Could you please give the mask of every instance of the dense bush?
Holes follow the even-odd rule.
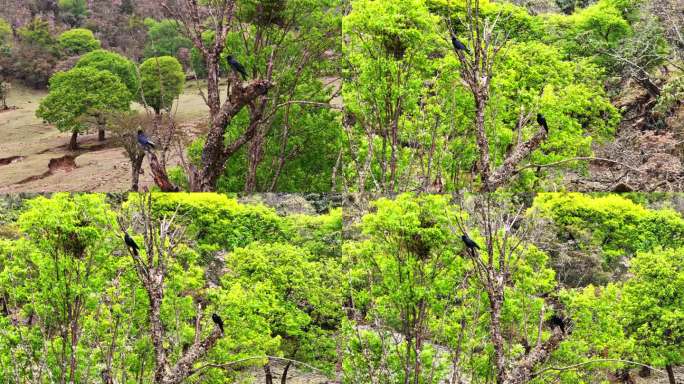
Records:
[[[72,29],[61,34],[58,38],[59,45],[66,55],[80,55],[100,48],[101,46],[100,41],[96,39],[92,31],[85,29]]]

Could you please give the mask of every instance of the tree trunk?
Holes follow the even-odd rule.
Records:
[[[669,364],[665,366],[668,375],[669,383],[670,384],[676,384],[675,376],[674,373],[673,368],[671,364]]]
[[[106,127],[106,120],[103,115],[98,115],[96,119],[97,119],[98,131],[98,141],[102,142],[106,140],[106,135],[105,131]]]
[[[76,355],[77,353],[79,334],[78,319],[72,319],[71,328],[71,342],[70,365],[70,383],[76,383],[77,361]]]
[[[490,159],[488,139],[486,134],[485,119],[485,110],[487,102],[487,96],[484,92],[474,91],[476,110],[476,130],[477,142],[480,155],[478,167],[482,178],[481,182],[484,184],[484,190],[487,191],[492,191],[491,190],[488,184],[490,175]]]
[[[159,162],[155,154],[151,152],[148,152],[150,161],[150,166],[154,180],[157,185],[164,192],[178,192],[180,189],[170,181],[167,174],[165,169]]]
[[[259,164],[263,161],[263,149],[265,134],[261,128],[250,143],[248,151],[248,166],[245,184],[245,193],[254,193],[257,188],[257,172]]]
[[[285,367],[281,378],[281,384],[286,384],[288,375],[289,368],[291,367],[292,363],[290,362],[288,362]]]
[[[489,292],[489,296],[491,312],[491,320],[490,329],[495,356],[496,378],[497,384],[501,384],[504,383],[506,377],[505,364],[505,347],[501,327],[501,314],[503,302],[503,294],[495,290],[496,288],[493,289],[496,291]]]
[[[265,384],[273,384],[273,378],[270,365],[270,359],[269,362],[264,365],[263,370],[264,368],[265,378]]]
[[[163,340],[164,330],[161,321],[161,304],[163,296],[161,292],[161,287],[157,287],[156,280],[163,281],[163,276],[157,276],[161,273],[157,271],[150,271],[151,277],[147,287],[149,302],[150,331],[155,355],[155,360],[154,383],[159,384],[163,383],[166,365],[166,351],[163,345]]]
[[[72,132],[72,135],[70,140],[69,149],[72,150],[76,150],[79,148],[77,139],[78,137],[78,132]]]
[[[136,156],[132,159],[131,166],[132,175],[131,184],[131,192],[139,192],[139,179],[142,166],[145,155],[144,156],[144,152],[142,155]]]

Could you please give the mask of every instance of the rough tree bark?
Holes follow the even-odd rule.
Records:
[[[149,301],[150,336],[152,340],[155,357],[154,384],[177,384],[181,383],[194,373],[192,366],[213,347],[223,335],[219,327],[214,325],[212,332],[202,340],[200,336],[201,305],[198,309],[197,324],[196,328],[198,333],[192,345],[182,352],[175,364],[171,365],[164,343],[166,339],[166,333],[161,316],[161,307],[164,295],[164,287],[167,270],[168,260],[175,257],[175,251],[184,233],[183,228],[175,224],[175,216],[159,219],[153,218],[152,207],[152,195],[148,194],[140,198],[137,218],[138,222],[138,227],[142,228],[144,239],[144,254],[128,250],[133,259],[137,274],[147,294]],[[124,219],[119,218],[119,225],[123,231],[127,226],[123,224]]]
[[[505,185],[516,172],[516,166],[524,160],[529,154],[540,146],[547,136],[547,132],[541,127],[531,138],[524,142],[519,142],[515,148],[508,154],[502,165],[492,171],[489,141],[486,128],[486,113],[490,95],[490,83],[493,76],[493,68],[498,54],[506,42],[507,34],[497,31],[498,16],[493,20],[481,20],[479,0],[466,0],[467,17],[466,21],[472,48],[472,55],[468,55],[463,51],[459,50],[455,51],[461,64],[461,76],[462,80],[473,96],[475,104],[475,131],[479,157],[477,165],[477,169],[481,178],[482,190],[486,192],[492,192]],[[530,119],[521,115],[521,120],[518,124],[524,123]]]
[[[512,271],[516,271],[518,258],[514,256],[523,246],[528,235],[523,228],[516,224],[525,207],[505,207],[503,202],[488,194],[482,194],[475,197],[475,211],[473,217],[478,223],[486,242],[481,250],[467,249],[467,256],[473,261],[475,276],[486,292],[489,301],[490,321],[489,328],[491,341],[494,351],[494,365],[497,384],[525,384],[533,378],[535,368],[548,359],[558,346],[572,331],[569,327],[553,326],[552,335],[542,343],[541,334],[544,311],[539,314],[539,335],[536,345],[525,352],[522,356],[512,359],[507,356],[507,348],[502,317],[505,300],[505,290],[516,283],[512,280]],[[548,306],[558,311],[562,310],[562,304],[552,296],[546,299]],[[467,234],[464,223],[458,222],[459,228],[453,231]]]
[[[130,157],[131,163],[131,192],[139,192],[139,179],[142,166],[144,159],[144,151],[141,155],[135,155]]]
[[[676,384],[676,381],[673,368],[671,364],[667,364],[669,365],[666,365],[666,369],[668,376],[669,384]]]
[[[189,166],[188,172],[191,191],[214,191],[218,179],[224,172],[226,161],[255,135],[257,126],[254,121],[234,140],[226,144],[224,138],[227,128],[233,117],[246,107],[253,104],[258,97],[266,94],[272,85],[270,81],[258,79],[242,83],[236,76],[229,77],[228,94],[226,100],[222,101],[220,93],[220,56],[225,46],[226,38],[233,25],[236,5],[234,0],[229,0],[202,5],[196,0],[183,0],[181,1],[166,1],[163,5],[167,13],[181,22],[187,35],[205,59],[207,67],[207,94],[205,99],[210,111],[209,116],[209,128],[202,154],[200,167]],[[203,38],[203,33],[209,30],[214,31],[214,42],[206,42]]]
[[[150,166],[155,183],[160,188],[162,192],[179,192],[179,187],[173,184],[168,177],[165,167],[160,163],[156,155],[152,151],[148,151],[148,155],[150,163]]]
[[[78,145],[78,132],[73,131],[72,134],[70,141],[69,148],[69,150],[78,150],[79,146]]]
[[[102,114],[97,114],[96,117],[96,121],[98,129],[98,141],[102,142],[106,140],[106,119],[104,115]]]

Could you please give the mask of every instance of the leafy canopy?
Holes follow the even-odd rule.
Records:
[[[76,66],[77,68],[84,67],[88,67],[100,70],[108,71],[117,76],[126,86],[132,96],[138,93],[139,84],[137,76],[137,70],[135,64],[120,54],[113,52],[99,49],[88,53],[80,58]]]
[[[84,118],[99,113],[111,111],[128,111],[132,98],[131,94],[118,77],[108,71],[103,71],[89,67],[79,67],[66,72],[59,72],[50,79],[50,92],[42,101],[36,113],[38,117],[55,125],[61,132],[82,132],[86,130],[87,126]]]
[[[58,38],[58,42],[62,50],[68,55],[80,55],[100,48],[101,46],[100,41],[96,39],[92,31],[86,29],[78,28],[69,30],[61,34]]]
[[[182,93],[185,82],[185,75],[181,64],[176,58],[169,56],[162,56],[148,59],[140,66],[141,86],[141,90],[140,99],[142,103],[152,108],[159,114],[162,110],[171,108],[175,99]]]

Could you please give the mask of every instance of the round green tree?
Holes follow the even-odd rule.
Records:
[[[99,40],[96,39],[92,31],[87,29],[77,28],[66,31],[58,37],[58,42],[62,50],[69,55],[80,55],[100,48],[101,44]]]
[[[99,49],[88,53],[79,60],[76,66],[77,68],[86,67],[96,68],[95,69],[108,71],[115,75],[125,84],[131,95],[137,94],[139,87],[139,83],[135,64],[120,54],[102,49]]]
[[[122,81],[115,75],[108,71],[103,71],[90,67],[72,68],[69,72],[59,72],[50,79],[50,93],[42,101],[35,115],[54,125],[62,132],[73,132],[69,149],[77,149],[77,135],[88,128],[87,119],[94,117],[102,133],[105,123],[104,114],[109,111],[121,111],[129,109],[132,96]]]
[[[169,109],[172,105],[174,100],[182,93],[185,82],[185,75],[181,64],[176,58],[169,56],[149,58],[140,66],[141,88],[140,101],[145,105],[149,106],[159,115],[163,109]]]
[[[684,248],[639,253],[632,261],[630,272],[634,275],[626,284],[624,290],[624,303],[627,331],[636,340],[639,356],[652,365],[666,368],[670,384],[675,384],[673,367],[684,364]]]

